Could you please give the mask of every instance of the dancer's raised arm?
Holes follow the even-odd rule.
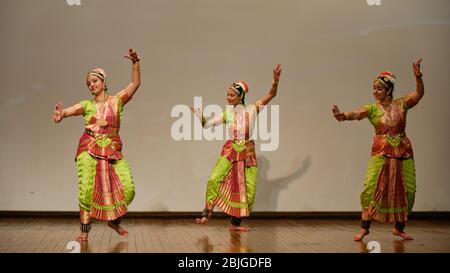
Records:
[[[421,58],[415,62],[413,62],[413,72],[416,79],[416,90],[408,94],[407,95],[407,101],[406,99],[409,108],[410,108],[416,105],[422,98],[424,94],[424,84],[422,79],[421,64],[422,59]]]
[[[130,48],[128,53],[129,54],[123,57],[130,59],[132,62],[132,72],[131,81],[124,89],[119,92],[119,94],[124,95],[126,95],[127,99],[124,99],[124,103],[128,102],[132,97],[135,93],[139,87],[141,82],[140,77],[140,59],[137,53],[137,52]]]
[[[273,70],[273,79],[271,88],[266,95],[259,99],[256,103],[256,107],[258,112],[274,98],[277,94],[277,90],[280,77],[282,69],[281,68],[281,64],[277,64]]]

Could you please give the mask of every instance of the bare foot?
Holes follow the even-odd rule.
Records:
[[[232,231],[243,232],[247,232],[251,229],[250,228],[241,226],[231,226],[229,230]]]
[[[354,241],[361,241],[365,236],[369,234],[369,230],[365,229],[363,229],[361,228],[360,232],[356,235],[354,237]]]
[[[82,232],[81,233],[76,239],[76,241],[80,242],[84,242],[88,240],[88,233]]]
[[[108,222],[108,226],[114,230],[121,236],[128,236],[128,231],[121,227],[119,226],[121,225],[115,225],[110,222]]]
[[[203,217],[201,218],[197,218],[196,221],[197,224],[208,224],[209,219],[207,217]]]
[[[400,231],[394,228],[392,232],[393,235],[399,236],[406,240],[413,240],[413,237],[403,231]]]

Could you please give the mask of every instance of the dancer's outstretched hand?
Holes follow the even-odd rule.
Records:
[[[53,112],[52,118],[55,123],[59,123],[62,119],[63,118],[62,109],[62,104],[63,103],[59,102],[55,105],[55,110]]]
[[[345,120],[345,114],[340,111],[337,105],[333,105],[332,111],[334,116],[338,121],[342,121]]]
[[[201,120],[203,116],[201,110],[198,108],[190,107],[191,111],[198,117],[199,117]]]

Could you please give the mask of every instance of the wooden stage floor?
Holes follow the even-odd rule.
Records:
[[[359,229],[359,220],[331,219],[252,219],[242,222],[252,229],[247,233],[230,232],[228,228],[229,220],[224,218],[214,219],[206,226],[194,224],[194,219],[185,219],[125,218],[122,224],[129,232],[129,237],[120,237],[103,222],[93,222],[88,244],[83,242],[80,252],[103,253],[237,253],[241,252],[248,253],[351,253],[368,252],[367,244],[372,241],[379,243],[381,253],[401,252],[406,253],[450,253],[450,220],[411,220],[405,230],[415,238],[411,241],[405,241],[391,234],[392,225],[388,224],[373,223],[370,234],[361,242],[353,242],[352,237]],[[67,218],[1,217],[0,222],[0,253],[68,253],[67,244],[75,239],[79,233],[78,218]]]

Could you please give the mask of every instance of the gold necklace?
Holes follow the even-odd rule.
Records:
[[[104,118],[106,108],[106,102],[108,98],[108,95],[105,93],[104,99],[101,101],[97,101],[94,97],[94,99],[97,103],[96,102],[97,114],[98,118],[96,123],[101,127],[107,126],[108,124],[108,123]]]
[[[108,99],[108,95],[105,93],[102,100],[97,100],[97,97],[94,97],[94,100],[99,103],[103,103],[104,102]]]

